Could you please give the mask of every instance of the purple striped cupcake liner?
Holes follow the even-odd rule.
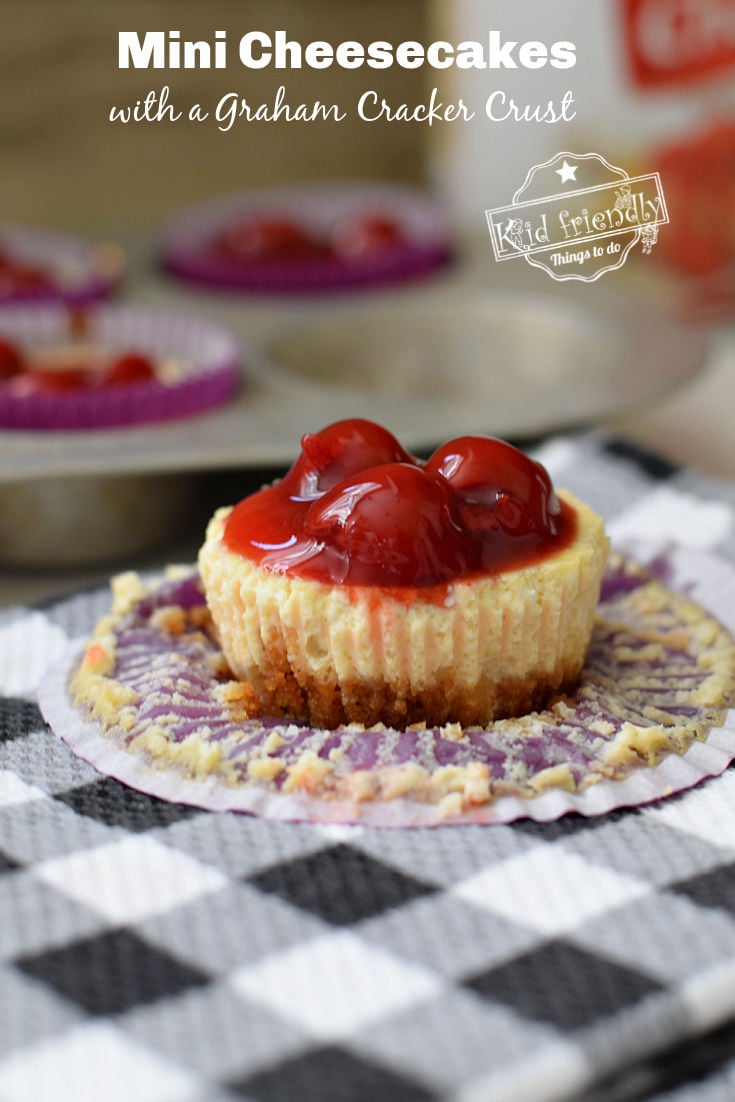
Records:
[[[686,548],[653,549],[640,544],[632,558],[614,554],[603,584],[598,620],[578,687],[568,696],[531,715],[461,731],[456,724],[430,730],[418,724],[406,729],[344,727],[325,731],[275,718],[245,719],[225,703],[217,642],[187,630],[173,636],[161,627],[174,605],[194,624],[205,603],[197,573],[158,582],[114,625],[115,692],[135,701],[118,727],[113,718],[105,730],[70,699],[69,685],[84,652],[78,643],[42,682],[40,708],[56,735],[98,770],[150,795],[213,810],[247,812],[267,818],[386,827],[506,823],[522,817],[548,822],[573,811],[591,817],[658,800],[722,773],[735,757],[735,711],[714,702],[708,679],[714,659],[732,666],[733,644],[726,634],[735,628],[735,569],[716,557]],[[693,601],[723,621],[703,661],[694,631],[687,646],[681,640]],[[649,581],[687,599],[683,615],[676,601],[657,613],[650,602]],[[414,778],[430,778],[429,788],[417,794]],[[312,776],[319,782],[316,787],[292,782]]]
[[[79,307],[108,298],[115,290],[121,279],[123,271],[123,257],[120,249],[111,244],[95,245],[80,237],[51,230],[0,223],[0,254],[7,253],[13,261],[39,267],[48,278],[48,285],[26,288],[0,289],[0,305],[19,303],[60,303]]]
[[[241,353],[237,339],[226,329],[186,316],[138,307],[105,305],[90,309],[84,340],[96,343],[112,352],[141,352],[157,362],[172,361],[177,365],[177,376],[168,382],[153,380],[112,387],[24,396],[14,395],[0,383],[0,429],[42,431],[89,430],[139,425],[195,416],[225,404],[234,396],[239,386]],[[58,305],[0,307],[0,335],[25,347],[37,348],[69,343],[69,309]]]
[[[451,250],[445,221],[437,205],[426,194],[410,188],[378,183],[337,183],[247,192],[202,204],[172,219],[164,230],[161,250],[164,269],[179,279],[216,289],[262,294],[303,294],[347,291],[404,282],[427,276],[450,262]],[[335,226],[350,218],[383,217],[393,219],[402,232],[402,238],[389,247],[361,257],[317,256],[290,260],[267,258],[244,260],[228,256],[217,247],[221,234],[249,216],[286,218],[324,239]]]

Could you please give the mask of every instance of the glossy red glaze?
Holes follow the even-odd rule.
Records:
[[[17,260],[6,253],[0,252],[0,299],[19,293],[32,293],[48,289],[54,285],[48,273],[43,268]]]
[[[0,338],[0,381],[6,392],[18,397],[27,397],[51,393],[56,394],[100,387],[116,387],[155,379],[155,369],[151,359],[139,353],[127,353],[111,358],[95,358],[89,351],[80,354],[78,361],[59,364],[47,361],[48,366],[44,366],[44,360],[28,362],[19,348],[9,340]]]
[[[334,423],[316,434],[307,434],[303,437],[301,454],[282,482],[282,489],[294,497],[315,498],[347,478],[376,465],[403,462],[412,464],[416,462],[389,431],[368,420],[355,418]]]
[[[25,368],[24,357],[16,345],[4,338],[0,338],[0,382],[5,381],[21,373]]]
[[[385,463],[367,469],[340,482],[312,503],[303,520],[303,534],[330,551],[322,566],[328,566],[330,580],[359,585],[368,585],[379,582],[420,587],[444,583],[479,565],[480,549],[478,541],[463,526],[458,501],[445,480],[412,463]]]
[[[85,389],[89,387],[89,370],[79,367],[70,367],[61,369],[51,368],[47,369],[34,367],[15,376],[7,383],[7,391],[17,397],[26,397],[44,394],[54,394]]]
[[[490,518],[507,534],[521,536],[547,531],[553,518],[559,514],[560,507],[546,469],[517,449],[496,438],[466,435],[449,442],[438,449],[427,462],[426,468],[442,475],[462,499],[465,515],[475,517],[482,524]]]
[[[269,259],[284,260],[322,255],[327,248],[296,222],[284,217],[254,215],[224,230],[220,242],[222,249],[236,259],[246,261]]]
[[[239,502],[227,520],[223,539],[227,548],[272,571],[287,572],[327,583],[394,588],[440,587],[455,579],[518,568],[537,561],[570,543],[576,531],[576,514],[556,498],[546,470],[512,446],[488,437],[462,437],[443,446],[424,465],[408,454],[388,431],[369,421],[354,419],[338,422],[303,438],[301,455],[283,480]]]
[[[397,247],[404,239],[402,229],[396,221],[387,217],[374,215],[355,218],[337,226],[332,236],[332,245],[337,254],[346,258],[358,258],[372,255]]]
[[[120,356],[113,360],[102,370],[97,383],[102,386],[111,387],[134,383],[151,381],[156,377],[152,361],[146,356],[139,353],[128,353]]]

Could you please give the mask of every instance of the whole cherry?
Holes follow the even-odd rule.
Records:
[[[89,385],[89,372],[83,368],[70,367],[61,369],[51,368],[31,368],[13,377],[8,383],[8,391],[16,397],[28,397],[40,395],[64,393],[83,389]]]
[[[132,352],[123,354],[117,357],[104,367],[98,377],[98,385],[112,387],[150,381],[156,377],[153,365],[150,359],[141,353]]]
[[[435,451],[426,464],[426,469],[442,474],[465,505],[465,514],[473,527],[496,528],[509,535],[520,536],[532,534],[542,536],[554,533],[554,519],[561,511],[547,472],[541,465],[510,444],[492,437],[465,436],[450,441]]]
[[[311,498],[327,491],[347,477],[383,463],[404,463],[416,465],[414,459],[388,430],[366,419],[353,418],[335,422],[315,434],[306,434],[301,441],[301,454],[283,481],[283,489],[296,498]]]
[[[440,584],[475,568],[480,563],[481,547],[478,541],[464,529],[456,497],[444,478],[413,463],[387,462],[339,482],[311,505],[304,519],[304,532],[339,552],[343,559],[343,581],[356,585],[376,583],[386,586],[422,586]]]
[[[25,368],[25,360],[23,354],[17,346],[6,338],[0,338],[0,383],[4,382],[23,372]]]
[[[13,261],[6,257],[0,264],[0,299],[16,296],[25,297],[33,297],[52,288],[53,282],[47,273],[40,267]]]
[[[404,236],[401,227],[395,220],[384,215],[368,215],[340,222],[335,228],[332,234],[332,245],[335,252],[342,257],[350,259],[372,256],[397,247],[403,240]]]
[[[309,255],[323,251],[323,246],[310,235],[308,231],[292,219],[283,216],[253,215],[225,230],[222,236],[222,245],[226,251],[241,260],[269,259],[285,259]]]

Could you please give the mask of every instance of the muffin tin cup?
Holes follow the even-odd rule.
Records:
[[[111,350],[142,352],[157,361],[174,360],[181,363],[181,376],[170,382],[148,381],[113,387],[15,397],[0,385],[0,429],[66,431],[131,426],[194,416],[227,403],[235,394],[239,381],[240,351],[236,340],[227,330],[178,315],[131,307],[101,306],[89,314],[89,339]],[[66,308],[49,306],[1,308],[0,313],[0,335],[23,345],[39,347],[69,342],[69,316]]]

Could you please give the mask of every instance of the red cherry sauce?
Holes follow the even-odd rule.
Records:
[[[0,384],[6,392],[17,398],[27,398],[41,395],[122,386],[155,380],[155,368],[149,357],[137,352],[128,352],[111,356],[97,355],[91,349],[80,350],[79,354],[65,354],[60,359],[52,354],[30,361],[19,347],[7,339],[0,337]]]
[[[226,257],[239,262],[286,261],[310,259],[324,255],[327,249],[316,237],[294,220],[282,216],[270,215],[253,215],[225,228],[218,241],[219,251]]]
[[[404,244],[404,235],[400,225],[392,219],[378,215],[369,215],[339,223],[332,234],[332,245],[336,254],[346,260],[374,256],[396,248]]]
[[[454,580],[519,568],[531,564],[571,543],[576,531],[575,511],[557,499],[545,469],[510,445],[489,437],[465,436],[443,445],[423,464],[407,453],[388,431],[367,420],[352,419],[335,423],[316,434],[303,437],[301,454],[284,479],[239,502],[228,517],[223,536],[226,548],[274,572],[286,572],[321,582],[386,588],[405,592],[413,588],[445,587]]]
[[[23,355],[16,345],[6,339],[0,337],[0,383],[4,382],[13,378],[21,373],[25,370],[25,361]]]
[[[135,352],[129,352],[112,359],[104,367],[99,370],[96,381],[98,386],[115,387],[134,383],[147,382],[155,379],[155,371],[151,360],[145,355]]]
[[[0,299],[10,298],[18,295],[32,297],[53,289],[54,283],[50,275],[40,266],[25,262],[0,249]]]

